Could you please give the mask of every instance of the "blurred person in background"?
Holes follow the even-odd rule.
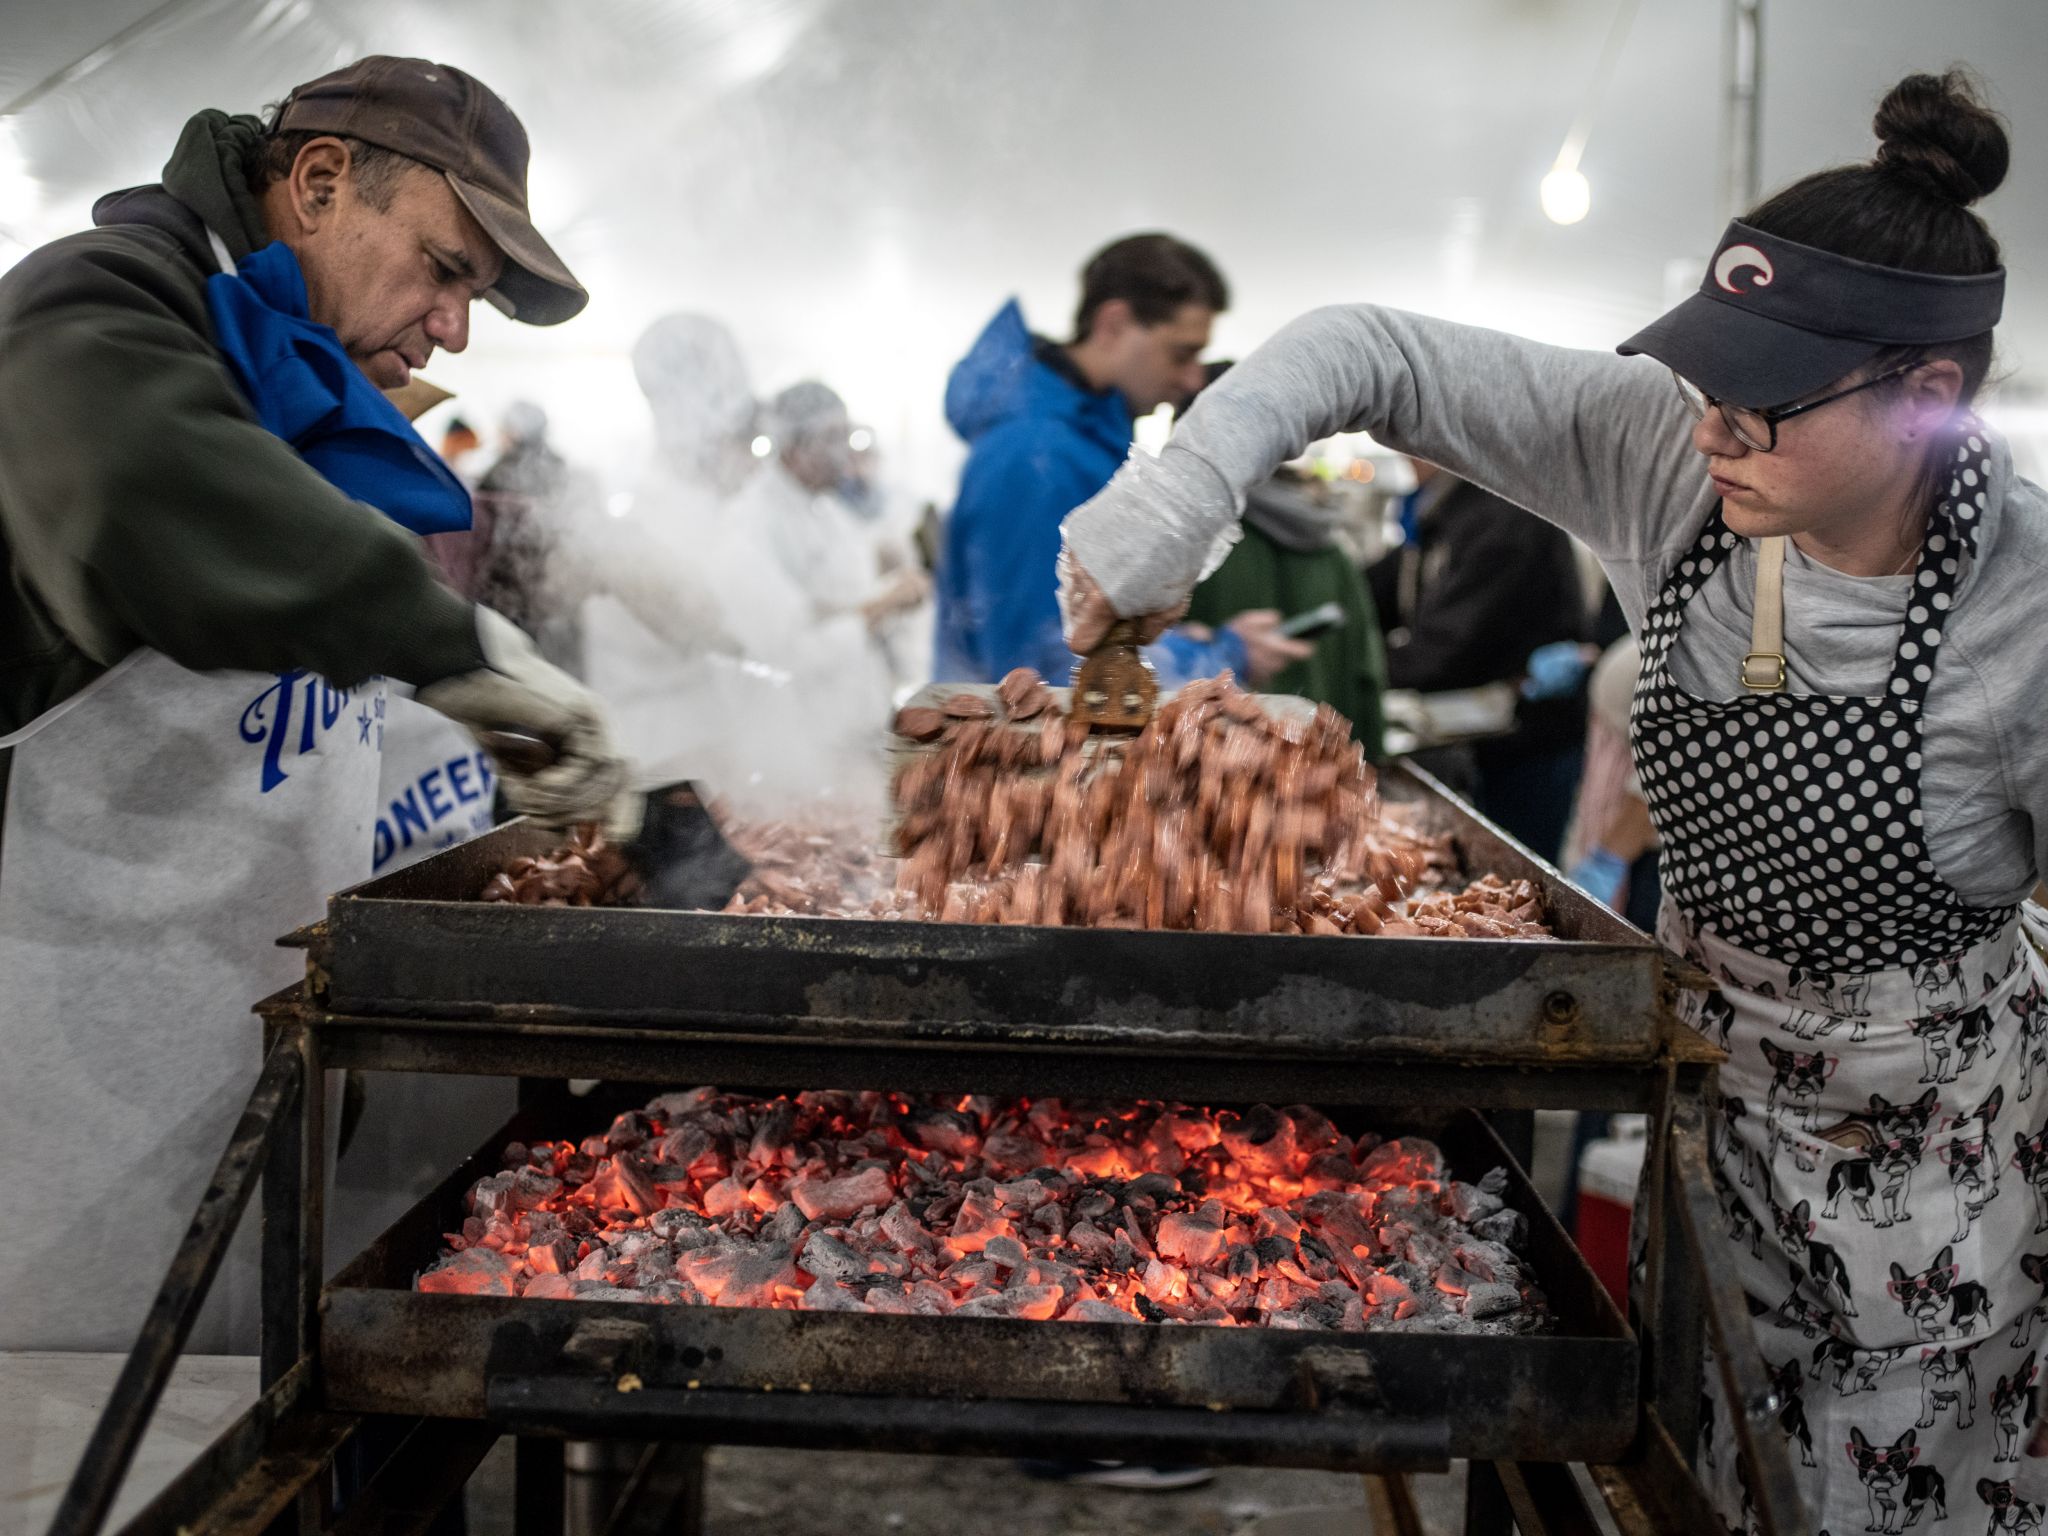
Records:
[[[1501,498],[1426,461],[1411,459],[1418,485],[1401,506],[1404,541],[1370,567],[1366,575],[1385,631],[1388,686],[1425,693],[1470,689],[1505,682],[1519,686],[1512,733],[1430,753],[1429,765],[1459,787],[1468,784],[1480,810],[1547,860],[1557,858],[1582,765],[1585,707],[1580,681],[1586,668],[1577,650],[1586,629],[1584,592],[1569,536]],[[1563,642],[1531,673],[1532,654]]]
[[[440,456],[450,469],[467,481],[473,478],[474,458],[482,450],[481,436],[466,418],[458,415],[451,418],[442,435],[438,450]]]
[[[945,414],[969,448],[938,565],[935,672],[944,680],[994,682],[1016,666],[1032,667],[1057,686],[1068,682],[1075,658],[1061,637],[1055,574],[1061,519],[1105,486],[1130,453],[1135,419],[1196,394],[1208,380],[1201,360],[1216,315],[1228,307],[1228,287],[1206,254],[1169,234],[1127,236],[1096,253],[1084,268],[1073,341],[1063,344],[1032,335],[1014,298],[998,312],[948,379]],[[1308,655],[1310,647],[1277,635],[1278,614],[1236,615],[1220,629],[1171,630],[1147,651],[1167,686],[1230,669],[1254,684]]]
[[[0,1073],[0,1160],[27,1167],[65,1147],[62,1178],[9,1180],[0,1211],[12,1239],[0,1253],[0,1349],[127,1349],[257,1076],[259,1038],[235,1010],[303,972],[274,940],[369,872],[388,679],[416,686],[419,702],[475,730],[502,724],[564,743],[553,768],[508,782],[520,806],[555,821],[628,819],[627,771],[592,694],[538,656],[516,627],[440,587],[416,536],[467,523],[470,497],[387,398],[439,349],[464,350],[472,302],[485,296],[524,322],[553,325],[579,313],[587,296],[532,226],[525,204],[526,133],[505,103],[462,71],[417,59],[368,58],[294,90],[268,120],[204,110],[188,121],[158,184],[113,194],[95,205],[95,228],[36,250],[0,279],[0,558],[11,600],[0,606],[0,1019],[6,1020],[10,1070]],[[257,1270],[247,1241],[230,1255],[189,1346],[200,1353],[254,1344]]]
[[[568,585],[565,597],[579,623],[586,679],[612,707],[620,738],[655,777],[679,776],[725,712],[726,670],[746,651],[738,635],[789,624],[801,610],[786,582],[773,590],[758,576],[742,591],[720,590],[731,538],[728,505],[760,467],[752,448],[759,408],[748,372],[730,328],[708,316],[678,313],[657,318],[638,338],[631,353],[633,372],[649,407],[655,450],[623,516],[593,517],[578,523],[549,576]]]
[[[889,641],[905,621],[925,609],[931,588],[929,575],[903,552],[885,560],[886,527],[879,488],[866,492],[867,510],[857,511],[846,495],[855,478],[854,427],[843,399],[823,382],[803,381],[780,392],[767,405],[762,422],[772,447],[770,461],[741,495],[737,516],[760,519],[784,570],[810,598],[815,617],[823,623],[848,614],[861,621],[864,642],[843,658],[849,666],[859,663],[860,679],[848,682],[865,690],[879,681],[884,710],[899,684],[913,680],[900,674]]]
[[[585,567],[584,646],[591,683],[613,706],[620,734],[653,778],[698,777],[716,793],[764,810],[787,811],[790,801],[877,795],[890,688],[859,608],[822,607],[791,571],[803,570],[829,589],[836,560],[811,547],[820,538],[845,551],[811,503],[815,495],[774,452],[774,416],[757,398],[734,335],[721,321],[679,313],[655,320],[633,348],[633,366],[651,413],[656,449],[626,518],[610,518],[578,559]],[[804,475],[827,486],[844,465],[843,405],[838,405],[841,447],[828,452],[812,434],[794,460]],[[867,552],[858,548],[844,558],[864,566]]]
[[[889,615],[922,599],[922,586],[884,590],[868,534],[845,503],[840,490],[851,468],[851,423],[844,401],[825,384],[807,380],[781,391],[761,409],[757,426],[769,450],[761,467],[732,502],[729,515],[751,556],[772,565],[799,601],[784,642],[786,656],[807,631],[819,643],[802,646],[804,683],[829,686],[843,701],[880,721],[888,711],[894,686],[876,631]]]
[[[1653,931],[1662,894],[1658,874],[1658,839],[1629,749],[1630,716],[1641,655],[1635,638],[1625,634],[1608,647],[1591,673],[1584,773],[1560,861],[1572,881],[1646,932]]]
[[[923,581],[923,600],[885,620],[878,634],[895,678],[898,703],[935,676],[932,665],[934,630],[933,574],[941,522],[933,505],[907,496],[885,481],[877,433],[870,427],[856,423],[849,437],[851,466],[839,492],[871,540],[877,568],[885,579],[912,572]]]
[[[596,477],[576,468],[550,443],[548,414],[537,404],[517,400],[508,407],[501,422],[502,452],[478,482],[477,523],[485,532],[484,549],[474,572],[474,599],[491,604],[533,637],[542,654],[577,676],[583,673],[580,633],[575,607],[550,572],[561,560],[566,528],[593,526],[600,509]]]
[[[1186,617],[1190,623],[1217,626],[1251,612],[1291,618],[1334,603],[1341,621],[1302,641],[1311,653],[1263,679],[1264,690],[1329,704],[1352,722],[1354,735],[1374,762],[1383,760],[1387,663],[1377,610],[1360,571],[1336,540],[1344,509],[1331,489],[1311,473],[1286,467],[1248,495],[1242,535],[1218,569],[1194,590]],[[1231,365],[1217,362],[1206,370],[1211,383]]]

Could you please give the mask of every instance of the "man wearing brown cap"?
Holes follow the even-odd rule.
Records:
[[[587,297],[526,212],[526,134],[506,104],[461,71],[423,61],[374,57],[293,91],[268,122],[207,110],[188,122],[159,184],[110,195],[94,209],[95,228],[37,250],[0,279],[0,894],[0,1162],[19,1171],[0,1185],[0,1348],[126,1348],[226,1140],[258,1066],[249,1002],[294,979],[274,936],[320,915],[325,895],[368,875],[388,679],[466,727],[508,726],[560,742],[554,767],[503,781],[514,806],[559,821],[629,817],[626,772],[594,696],[539,658],[511,624],[438,586],[414,534],[467,521],[467,496],[383,397],[440,349],[462,351],[476,297],[529,324],[568,320]],[[255,1310],[253,1266],[229,1264],[191,1347],[247,1346]]]

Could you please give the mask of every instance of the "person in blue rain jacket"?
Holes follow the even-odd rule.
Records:
[[[1228,285],[1206,254],[1173,236],[1155,233],[1126,237],[1097,252],[1084,269],[1073,342],[1062,344],[1032,334],[1014,298],[999,310],[949,377],[945,404],[949,422],[970,447],[938,565],[935,676],[948,681],[993,682],[1017,666],[1031,666],[1055,684],[1067,682],[1075,659],[1062,638],[1054,585],[1060,522],[1107,483],[1130,452],[1134,420],[1166,403],[1190,399],[1206,381],[1201,357],[1215,316],[1228,306]],[[1183,624],[1147,650],[1167,686],[1230,669],[1252,682],[1299,658],[1304,648],[1277,633],[1280,614],[1242,614],[1219,630]]]

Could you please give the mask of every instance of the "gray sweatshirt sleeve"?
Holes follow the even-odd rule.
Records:
[[[1675,522],[1695,534],[1690,512],[1705,479],[1688,437],[1691,421],[1664,367],[1648,360],[1556,347],[1497,332],[1370,305],[1315,310],[1289,325],[1203,395],[1172,441],[1209,462],[1240,495],[1311,442],[1339,431],[1365,431],[1386,445],[1441,466],[1563,527],[1603,558],[1636,559],[1664,543]]]
[[[1226,537],[1248,490],[1312,442],[1340,431],[1365,431],[1389,446],[1435,463],[1545,517],[1580,539],[1608,566],[1633,617],[1640,617],[1640,589],[1675,548],[1695,536],[1711,499],[1709,484],[1688,439],[1691,419],[1663,367],[1647,360],[1555,347],[1492,331],[1370,305],[1320,308],[1291,323],[1202,395],[1154,465],[1137,455],[1103,494],[1068,519],[1069,546],[1122,613],[1152,611],[1192,585],[1219,534]]]

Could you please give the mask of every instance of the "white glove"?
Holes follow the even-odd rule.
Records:
[[[540,771],[522,774],[500,763],[500,776],[509,805],[552,826],[597,821],[615,841],[625,842],[638,833],[643,799],[631,789],[629,766],[612,742],[603,705],[597,696],[569,675],[542,659],[524,633],[492,609],[477,607],[477,633],[486,661],[484,668],[450,677],[416,690],[416,699],[476,733],[504,729],[539,738],[555,746],[555,761]]]
[[[1065,518],[1063,526],[1062,619],[1070,644],[1076,644],[1077,622],[1085,617],[1080,597],[1085,590],[1065,567],[1074,563],[1091,578],[1116,616],[1133,617],[1163,614],[1181,607],[1197,583],[1220,565],[1239,535],[1239,500],[1219,473],[1197,455],[1170,443],[1157,458],[1135,451],[1104,489]]]

